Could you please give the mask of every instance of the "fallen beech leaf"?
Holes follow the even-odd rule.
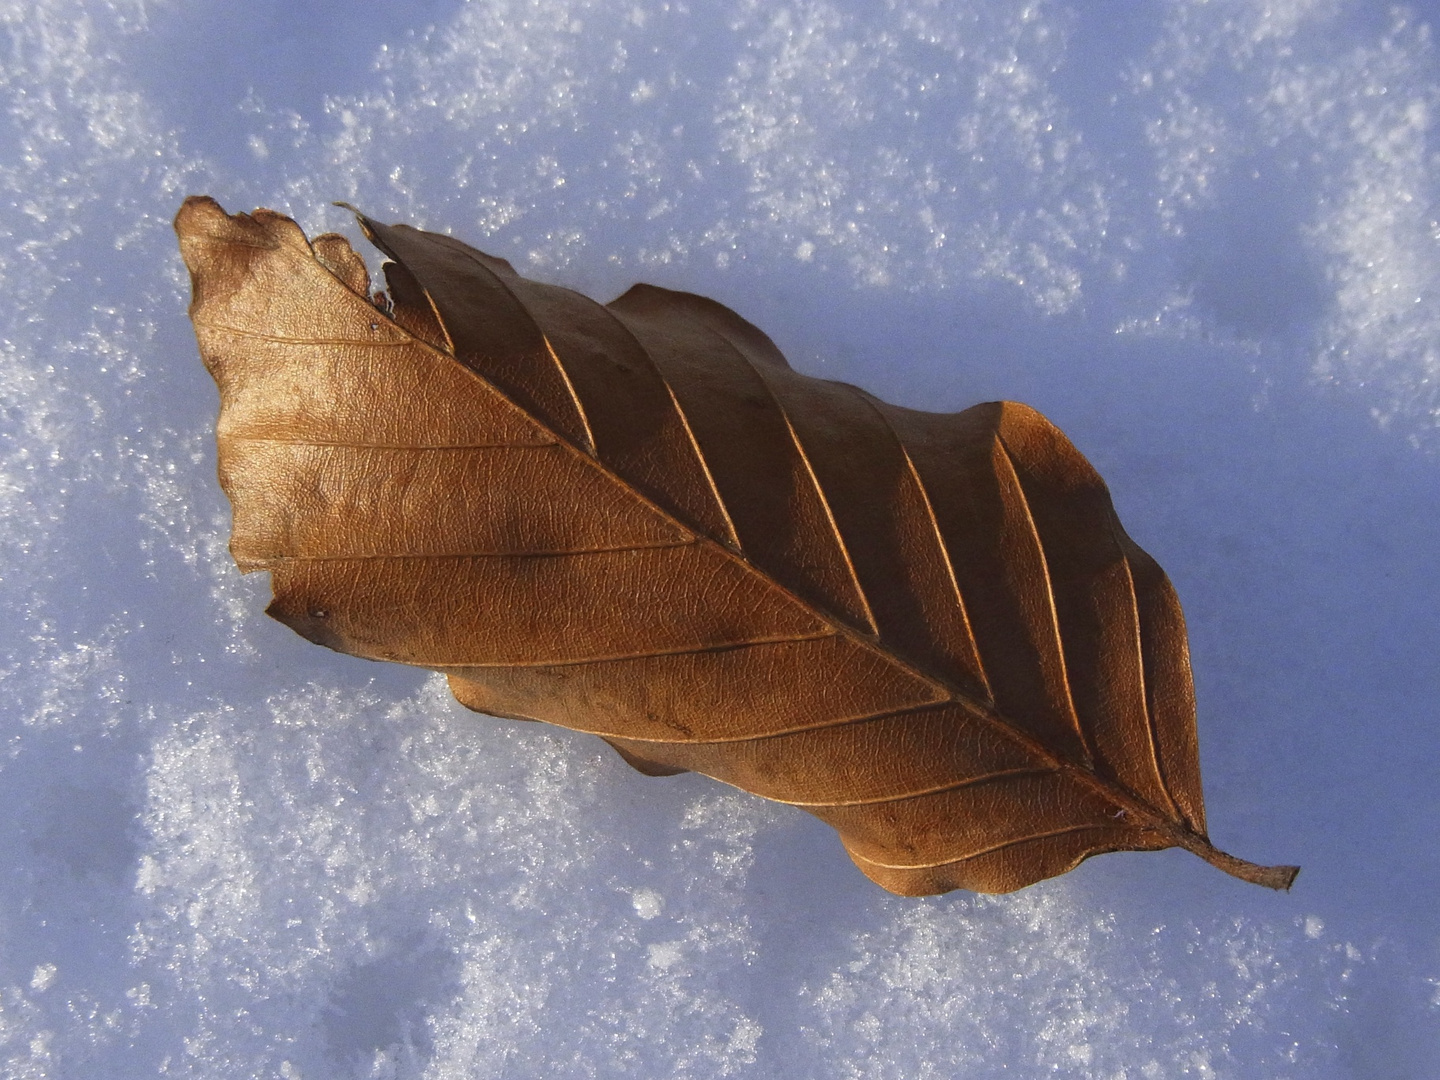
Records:
[[[242,571],[270,570],[275,598],[268,612],[312,641],[358,656],[441,670],[462,704],[493,715],[546,721],[603,736],[635,767],[652,775],[694,770],[763,796],[803,807],[835,827],[858,867],[885,888],[901,894],[1016,890],[1108,850],[1184,847],[1238,878],[1285,889],[1297,868],[1257,866],[1217,851],[1206,838],[1187,643],[1179,604],[1162,570],[1123,533],[1101,478],[1056,428],[1027,406],[1000,401],[946,416],[891,406],[854,387],[795,374],[765,335],[717,302],[640,284],[608,305],[518,276],[509,265],[448,237],[359,218],[366,235],[386,254],[387,293],[371,297],[366,265],[339,235],[307,239],[293,220],[268,210],[230,217],[209,197],[187,199],[175,222],[195,293],[190,310],[204,360],[220,387],[219,470],[235,514],[231,550]]]

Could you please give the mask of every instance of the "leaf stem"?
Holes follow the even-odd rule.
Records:
[[[1205,839],[1192,833],[1180,833],[1181,845],[1217,868],[1241,880],[1278,890],[1289,890],[1300,870],[1298,866],[1281,865],[1277,866],[1263,866],[1240,859],[1216,848]]]

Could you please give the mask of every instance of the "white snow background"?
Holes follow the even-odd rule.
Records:
[[[1440,54],[1431,33],[1440,5],[1334,0],[612,2],[608,0],[0,0],[0,548],[0,1073],[6,1077],[561,1078],[1412,1078],[1440,1076],[1440,573]],[[234,571],[211,441],[216,399],[184,313],[189,291],[169,222],[187,192],[292,213],[308,231],[357,231],[331,200],[457,236],[512,260],[522,272],[609,299],[637,279],[716,296],[767,331],[802,371],[856,382],[900,404],[948,410],[1003,396],[1034,404],[1060,425],[1107,477],[1124,523],[1175,580],[1190,622],[1212,838],[1245,859],[1304,865],[1289,895],[1236,882],[1184,852],[1110,855],[1010,897],[893,898],[860,876],[825,825],[698,777],[642,778],[595,739],[467,714],[424,672],[369,664],[313,647],[263,615],[269,583]]]

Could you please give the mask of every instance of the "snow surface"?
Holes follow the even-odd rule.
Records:
[[[0,0],[0,280],[0,635],[0,860],[0,1073],[7,1077],[792,1077],[1399,1078],[1440,1076],[1440,736],[1440,157],[1440,61],[1429,28],[1440,7],[1337,0],[611,2],[607,0],[246,0]],[[331,199],[481,243],[530,274],[607,298],[638,279],[715,295],[767,330],[802,370],[852,380],[901,403],[946,410],[1001,396],[1031,402],[1059,423],[1107,476],[1128,529],[1171,573],[1190,616],[1212,837],[1242,857],[1305,866],[1289,895],[1234,882],[1186,853],[1108,856],[1008,898],[896,899],[864,880],[820,823],[693,776],[647,780],[591,738],[467,714],[434,678],[317,650],[262,615],[268,585],[233,570],[210,436],[216,401],[184,314],[187,286],[168,222],[189,192],[291,212],[308,230],[354,229]]]

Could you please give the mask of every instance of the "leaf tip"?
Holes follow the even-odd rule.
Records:
[[[361,211],[351,204],[342,200],[335,200],[332,205],[348,210],[355,216],[357,223],[366,239],[377,246],[381,246],[375,234],[372,221]]]

